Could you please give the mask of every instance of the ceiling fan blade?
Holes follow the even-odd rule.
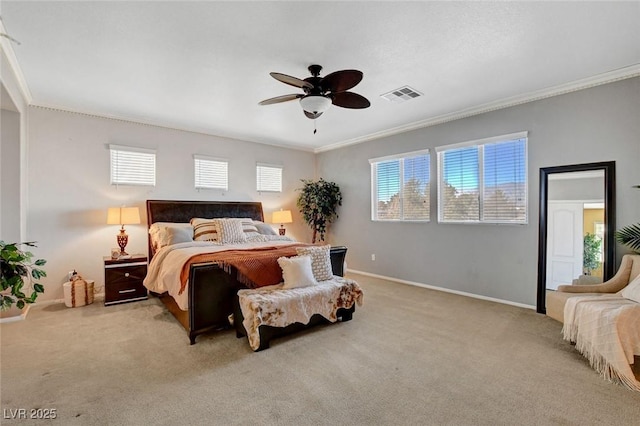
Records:
[[[332,92],[332,93],[343,92],[356,86],[363,78],[363,72],[356,70],[340,70],[326,75],[322,80],[321,85],[324,90]]]
[[[259,101],[259,105],[267,105],[284,102],[294,100],[300,98],[304,96],[303,94],[290,94],[288,95],[284,95],[267,99],[260,102]]]
[[[370,107],[370,102],[364,97],[358,94],[351,92],[341,92],[332,94],[332,103],[337,106],[345,108],[356,109],[361,109]]]
[[[294,77],[279,73],[271,72],[270,75],[275,79],[286,84],[296,87],[301,88],[305,88],[312,89],[313,85],[306,81]]]
[[[304,113],[308,118],[313,119],[320,117],[322,114],[322,112],[314,113],[313,113],[303,110]]]

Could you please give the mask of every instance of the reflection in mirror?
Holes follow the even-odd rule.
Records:
[[[612,277],[614,270],[615,190],[615,162],[604,162],[540,168],[540,206],[537,313],[546,313],[545,300],[546,292],[555,290],[561,285],[601,283]]]
[[[555,290],[561,284],[594,284],[602,282],[603,275],[604,223],[604,170],[595,171],[572,172],[553,174],[548,177],[547,230],[547,252],[546,289]]]

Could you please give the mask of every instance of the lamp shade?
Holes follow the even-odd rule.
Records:
[[[107,224],[127,225],[128,224],[138,224],[142,221],[140,221],[139,207],[115,207],[113,208],[108,208],[107,217]]]
[[[304,110],[310,113],[322,113],[328,110],[332,102],[330,98],[324,96],[318,95],[307,95],[300,99],[300,103],[303,109]]]
[[[278,223],[282,224],[287,223],[292,223],[292,215],[290,210],[279,210],[281,211],[277,211],[273,212],[272,221],[272,223]]]

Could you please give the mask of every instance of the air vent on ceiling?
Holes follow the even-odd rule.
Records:
[[[423,94],[408,86],[404,86],[394,90],[381,95],[380,96],[385,99],[392,102],[397,103],[404,102],[421,96]]]

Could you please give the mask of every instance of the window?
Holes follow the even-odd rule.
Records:
[[[156,157],[155,150],[114,145],[109,145],[111,168],[110,166],[111,185],[132,185],[155,186],[156,172]]]
[[[282,166],[258,163],[256,168],[257,184],[257,191],[266,192],[282,192]]]
[[[217,189],[228,190],[228,160],[198,155],[194,155],[195,189]]]
[[[437,148],[439,180],[438,190],[439,200],[439,222],[488,223],[508,223],[527,224],[527,131],[487,139],[446,146]]]
[[[399,155],[373,159],[369,160],[371,167],[372,195],[372,220],[381,221],[429,221],[430,217],[430,155],[428,149]]]

